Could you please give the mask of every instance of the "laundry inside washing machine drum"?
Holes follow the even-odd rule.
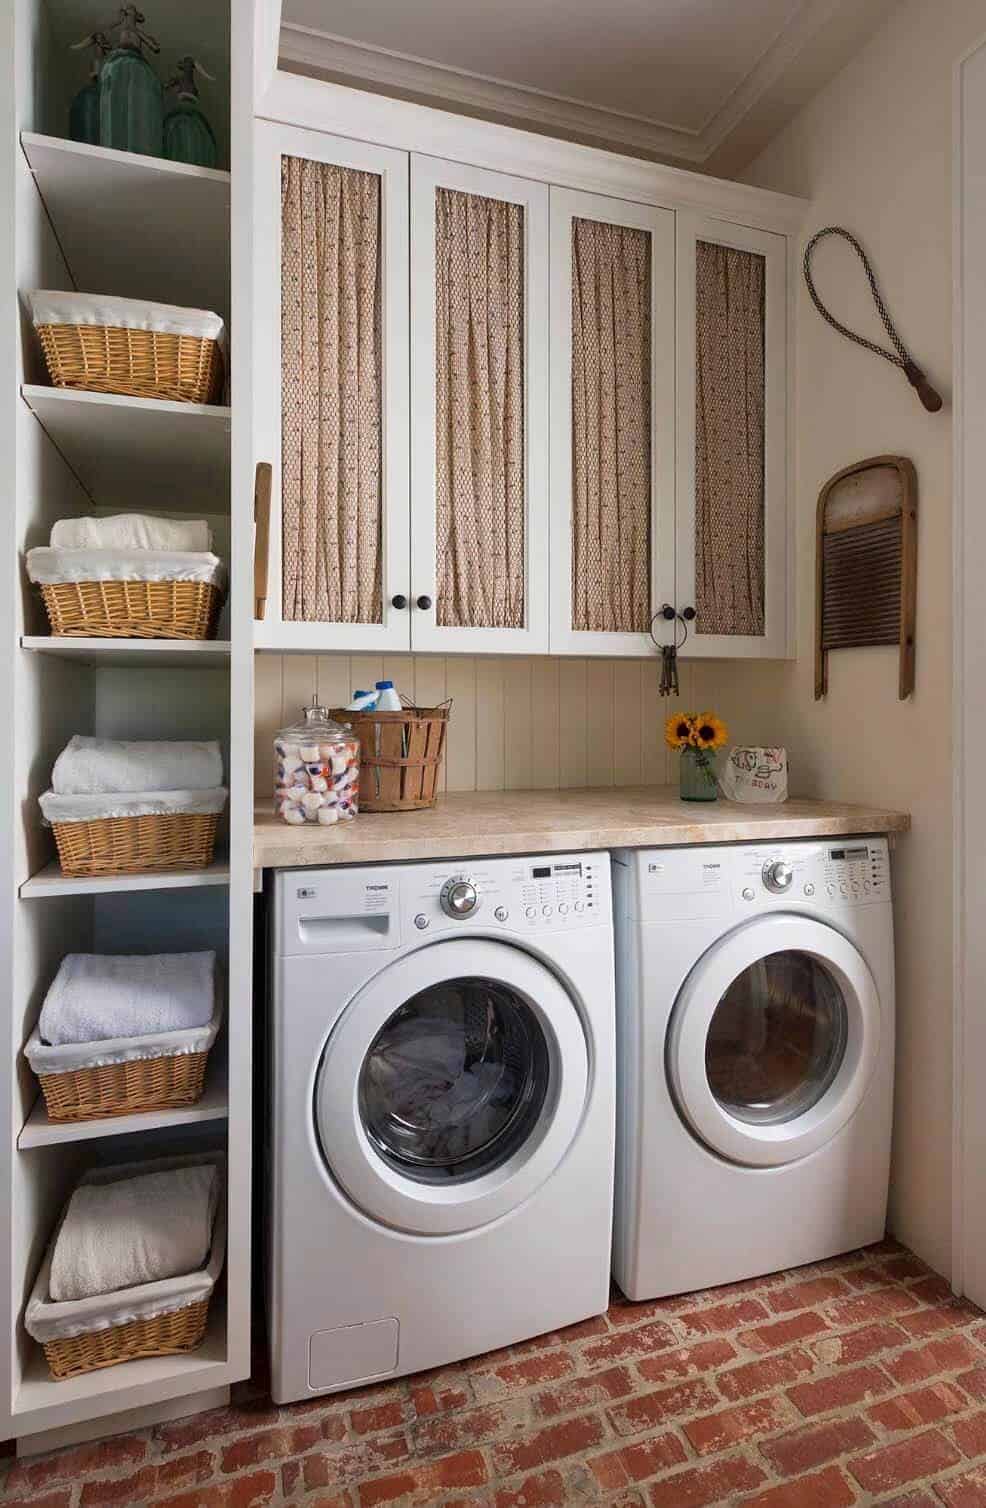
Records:
[[[359,1108],[366,1133],[380,1156],[393,1168],[415,1181],[432,1184],[465,1181],[493,1171],[523,1146],[539,1123],[549,1087],[550,1057],[543,1030],[528,1003],[505,984],[481,977],[462,977],[432,986],[409,999],[377,1034],[364,1060],[358,1087]]]

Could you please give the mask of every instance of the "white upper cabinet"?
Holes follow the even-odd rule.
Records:
[[[408,158],[401,152],[280,125],[257,123],[258,218],[255,227],[255,458],[273,464],[267,615],[256,624],[255,641],[260,646],[303,649],[405,650],[410,646],[409,573],[409,463]]]
[[[787,651],[786,364],[786,241],[784,237],[685,212],[677,212],[677,563],[675,604],[680,613],[693,613],[683,654],[712,657],[783,657]]]
[[[411,447],[412,469],[411,557],[412,648],[426,651],[546,653],[548,647],[547,450],[548,424],[547,311],[548,189],[541,183],[426,157],[411,155]]]
[[[654,654],[649,624],[662,605],[675,601],[675,421],[674,388],[675,294],[675,219],[673,211],[560,188],[551,188],[551,298],[550,353],[551,425],[550,647],[553,653]]]

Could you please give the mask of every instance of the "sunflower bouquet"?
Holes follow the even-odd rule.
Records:
[[[673,714],[665,722],[665,741],[668,747],[681,754],[680,777],[680,793],[683,800],[715,800],[717,796],[716,752],[728,742],[727,726],[712,712]]]

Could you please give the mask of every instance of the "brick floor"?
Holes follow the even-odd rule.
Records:
[[[607,1317],[433,1373],[284,1408],[273,1408],[258,1383],[242,1385],[227,1409],[44,1457],[1,1462],[0,1504],[8,1508],[264,1508],[399,1508],[403,1506],[531,1508],[601,1503],[618,1508],[695,1508],[716,1503],[761,1508],[848,1508],[869,1503],[915,1508],[986,1508],[986,1323],[974,1306],[951,1299],[945,1284],[895,1242],[889,1242],[805,1269],[661,1302],[632,1305],[617,1294]]]

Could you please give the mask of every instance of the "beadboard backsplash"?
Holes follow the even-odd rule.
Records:
[[[725,662],[679,662],[681,696],[673,702],[658,696],[660,668],[657,660],[582,658],[398,655],[283,655],[260,651],[256,656],[256,788],[258,800],[267,801],[271,793],[272,740],[278,727],[295,721],[314,693],[326,707],[345,705],[355,687],[366,688],[385,677],[422,706],[453,699],[443,788],[459,791],[671,783],[677,779],[677,768],[663,741],[663,720],[674,707],[727,709],[715,687],[729,686],[731,692],[747,667]],[[765,729],[756,741],[768,742]]]

